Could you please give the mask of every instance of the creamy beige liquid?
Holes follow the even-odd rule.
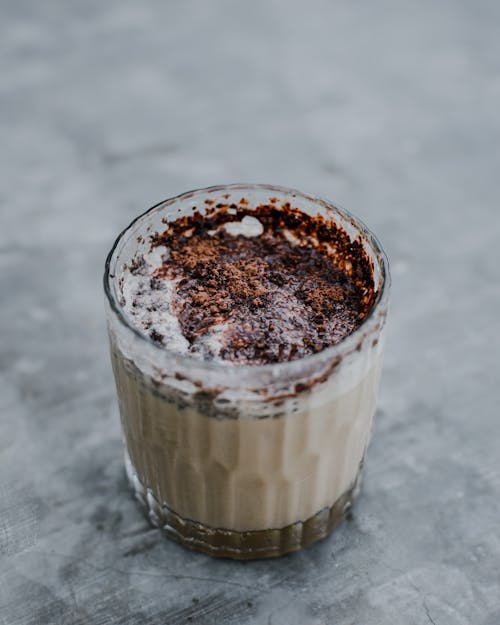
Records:
[[[305,521],[323,509],[331,506],[355,484],[369,440],[372,420],[375,409],[382,350],[380,343],[363,348],[364,355],[357,354],[356,363],[363,362],[363,366],[345,364],[340,374],[333,373],[330,379],[299,395],[282,416],[262,418],[245,417],[235,418],[208,416],[198,411],[195,403],[181,407],[161,396],[148,381],[148,377],[131,368],[114,344],[112,352],[126,446],[133,468],[142,484],[149,489],[155,500],[180,516],[211,527],[242,531],[285,527],[298,521]]]

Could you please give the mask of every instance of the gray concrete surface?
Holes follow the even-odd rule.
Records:
[[[0,25],[0,323],[0,624],[240,624],[497,625],[500,621],[500,123],[500,5],[496,0],[355,1],[167,1],[2,2]],[[183,550],[147,526],[125,483],[116,399],[106,345],[101,278],[104,257],[115,236],[136,214],[161,199],[195,187],[235,181],[268,182],[292,186],[333,199],[360,215],[381,238],[393,263],[393,296],[381,397],[363,491],[353,519],[325,541],[297,555],[275,561],[244,564],[215,560]]]

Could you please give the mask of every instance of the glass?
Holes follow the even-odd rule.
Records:
[[[104,280],[109,337],[125,444],[125,461],[128,477],[152,524],[185,546],[217,556],[244,559],[278,556],[296,550],[328,535],[346,513],[359,491],[360,477],[375,411],[383,348],[383,332],[388,304],[390,280],[386,256],[377,240],[359,220],[328,202],[290,189],[260,185],[229,185],[193,191],[160,203],[133,221],[118,237],[107,259]],[[131,324],[120,304],[119,282],[125,267],[139,251],[149,252],[148,236],[165,230],[166,224],[197,209],[203,215],[208,205],[233,203],[243,204],[251,216],[253,207],[271,202],[288,203],[310,215],[322,214],[348,233],[352,241],[359,238],[372,264],[377,297],[371,312],[358,329],[336,345],[294,361],[261,365],[243,365],[203,361],[177,354],[155,343]]]

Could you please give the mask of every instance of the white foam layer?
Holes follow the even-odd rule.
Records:
[[[181,354],[189,352],[189,343],[182,333],[174,307],[174,301],[178,280],[160,280],[156,282],[157,288],[151,288],[151,280],[155,270],[161,267],[163,259],[169,253],[167,247],[159,246],[150,253],[144,256],[144,263],[139,269],[132,271],[128,267],[124,270],[121,290],[123,309],[134,325],[146,335],[150,337],[153,330],[158,334],[154,336],[161,336],[161,342],[168,348]]]
[[[257,218],[247,215],[239,222],[228,222],[222,226],[228,233],[234,236],[241,235],[248,237],[254,237],[259,236],[263,233],[264,229],[261,223]]]
[[[191,350],[192,353],[198,355],[203,358],[209,358],[217,360],[220,360],[221,348],[228,342],[224,339],[224,335],[229,331],[229,324],[226,322],[222,322],[214,325],[209,331],[197,338]]]

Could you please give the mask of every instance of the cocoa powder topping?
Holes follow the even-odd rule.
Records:
[[[367,316],[375,299],[371,264],[359,241],[351,241],[346,233],[321,217],[311,217],[287,205],[279,207],[273,202],[250,211],[246,199],[238,204],[209,206],[207,214],[195,213],[171,223],[164,233],[157,233],[151,240],[152,249],[165,245],[161,264],[149,276],[149,288],[161,291],[163,283],[176,284],[170,305],[191,352],[207,359],[211,358],[245,364],[262,364],[294,360],[336,344],[356,329]],[[156,342],[164,344],[164,332],[149,321],[149,335]],[[239,232],[238,228],[244,216],[252,225],[251,232]],[[141,259],[135,259],[132,268],[141,271]],[[137,297],[133,306],[141,308],[141,298]]]

